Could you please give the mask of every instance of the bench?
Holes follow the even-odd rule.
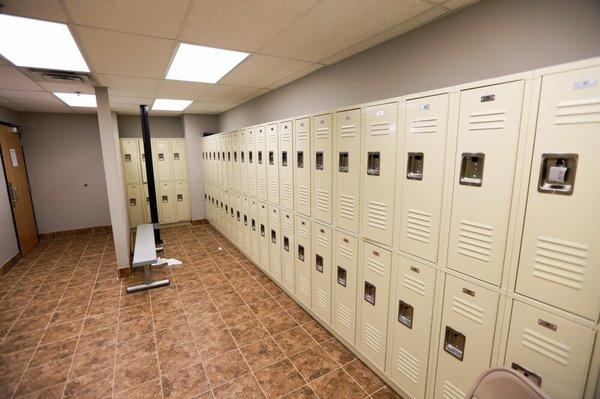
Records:
[[[157,250],[162,250],[162,248],[157,249],[155,241],[154,231],[156,227],[152,224],[143,224],[137,226],[132,267],[144,267],[144,282],[139,284],[133,285],[126,288],[127,293],[131,293],[160,287],[170,285],[170,279],[151,280],[151,267],[165,263],[159,263],[159,258],[157,255]]]

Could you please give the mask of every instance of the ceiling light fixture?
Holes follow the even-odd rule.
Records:
[[[81,72],[90,72],[88,67],[67,25],[58,23],[0,14],[0,53],[14,64],[18,66]]]
[[[188,107],[193,101],[191,100],[162,99],[156,99],[153,104],[152,110],[173,111],[182,111]]]
[[[166,79],[198,82],[207,83],[215,83],[247,57],[248,53],[220,49],[195,45],[180,43],[174,58],[170,66]]]
[[[97,107],[95,95],[91,94],[81,94],[80,92],[70,93],[66,93],[54,92],[53,94],[70,106],[79,107],[89,107],[93,108]]]

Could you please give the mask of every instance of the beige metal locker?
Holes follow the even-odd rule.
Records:
[[[126,187],[128,209],[129,219],[129,227],[133,228],[140,224],[144,224],[144,206],[142,191],[140,184],[128,184]]]
[[[295,283],[296,279],[295,272],[295,250],[294,231],[295,227],[294,222],[294,215],[291,211],[285,210],[281,210],[281,228],[282,250],[282,279],[281,281],[284,287],[292,294],[295,292]]]
[[[243,238],[241,247],[244,253],[248,256],[250,256],[252,250],[251,245],[251,223],[249,217],[249,211],[250,205],[248,196],[242,194],[242,224]]]
[[[234,235],[236,242],[237,246],[241,248],[243,245],[244,236],[243,233],[243,217],[242,213],[243,201],[243,197],[241,193],[237,192],[235,194],[235,231]]]
[[[392,267],[392,252],[367,242],[363,242],[362,260],[360,270],[360,276],[358,289],[359,295],[358,299],[359,303],[360,320],[358,348],[373,364],[383,371],[385,367],[390,286]]]
[[[500,284],[505,250],[514,176],[524,85],[523,81],[515,81],[501,84],[462,91],[460,95],[460,108],[457,143],[451,222],[447,267],[496,285]]]
[[[172,139],[171,142],[172,157],[173,167],[173,180],[183,180],[187,179],[187,161],[185,139]],[[215,164],[214,158],[211,162],[211,165]],[[212,152],[213,156],[215,153],[213,150]],[[214,168],[211,166],[211,170]],[[212,142],[211,145],[212,148]]]
[[[279,207],[269,205],[268,209],[269,213],[269,243],[270,241],[269,250],[269,262],[270,266],[269,271],[272,278],[276,281],[281,282],[281,251],[282,247],[281,242],[281,227],[280,229],[281,220],[280,219],[281,215]]]
[[[226,162],[227,166],[227,186],[230,191],[235,191],[234,176],[234,159],[233,154],[234,148],[233,150],[234,142],[234,133],[226,133],[226,152],[227,158]]]
[[[164,139],[158,138],[156,139],[152,139],[152,149],[155,165],[156,165],[155,174],[157,181],[169,181],[173,179],[173,164],[171,146],[171,139]]]
[[[232,135],[232,151],[233,173],[233,188],[235,192],[241,192],[241,177],[240,173],[241,169],[240,144],[240,136],[241,132],[233,132]]]
[[[498,294],[455,277],[447,275],[445,289],[437,368],[437,373],[434,398],[463,398],[479,374],[490,367],[492,349],[494,338],[494,331],[499,298]]]
[[[269,225],[269,213],[267,204],[264,202],[259,202],[258,205],[259,239],[260,263],[259,264],[265,273],[269,273],[270,268],[269,263],[270,232]]]
[[[171,181],[160,181],[157,186],[158,195],[157,196],[158,206],[160,210],[160,223],[173,223],[177,221],[177,217],[176,212],[173,185]]]
[[[398,103],[395,101],[369,106],[364,109],[364,123],[362,176],[362,216],[361,229],[363,237],[385,245],[391,246],[392,242],[395,196],[396,156],[398,109]]]
[[[124,179],[125,184],[139,184],[141,181],[139,147],[137,139],[121,139],[121,153],[123,169]]]
[[[595,332],[592,330],[531,306],[515,301],[513,307],[510,330],[505,361],[505,366],[523,373],[546,393],[555,399],[583,398],[587,374],[594,341]]]
[[[285,121],[279,123],[278,127],[279,131],[279,151],[277,156],[279,157],[279,166],[280,186],[281,190],[280,197],[280,203],[281,207],[290,210],[294,209],[294,165],[292,160],[293,154],[293,142],[294,138],[292,125],[292,121]]]
[[[256,155],[256,128],[250,128],[247,132],[247,164],[248,186],[248,192],[251,197],[257,197],[257,177],[256,162],[257,164]]]
[[[240,189],[243,195],[248,195],[249,190],[248,177],[248,173],[247,146],[248,148],[247,139],[247,130],[241,130],[239,133],[238,147],[239,149],[238,159],[240,171]]]
[[[188,186],[187,181],[183,180],[174,181],[175,197],[177,217],[177,221],[188,221],[191,219],[190,200],[189,202]]]
[[[280,205],[280,192],[279,169],[279,159],[278,155],[279,147],[278,127],[276,123],[267,125],[266,131],[267,145],[267,158],[266,156],[267,170],[268,198],[269,204],[276,205]]]
[[[251,260],[255,263],[260,263],[260,228],[258,216],[258,201],[254,198],[250,197],[249,202],[249,216],[250,222],[251,244]]]
[[[228,175],[228,171],[227,152],[228,152],[227,145],[227,135],[222,133],[219,137],[219,145],[221,153],[220,160],[220,165],[221,175],[219,180],[219,184],[224,188],[228,187],[228,183],[229,179]]]
[[[432,262],[437,262],[438,244],[442,203],[442,195],[449,98],[448,93],[433,96],[408,100],[405,104],[405,117],[403,137],[403,154],[398,156],[400,164],[398,179],[403,181],[401,200],[400,228],[398,245],[400,250]]]
[[[298,215],[295,216],[295,229],[294,233],[295,245],[296,286],[296,298],[306,306],[311,308],[311,262],[311,220]]]
[[[146,160],[144,147],[142,139],[136,139],[138,143],[139,149],[139,153],[140,165],[141,171],[142,183],[147,183],[147,179],[145,163]]]
[[[295,211],[306,216],[311,216],[311,173],[312,167],[310,147],[310,119],[309,117],[294,120],[294,130],[295,150],[294,163],[296,195],[294,201]]]
[[[256,128],[256,163],[257,185],[257,197],[262,201],[267,201],[268,199],[267,165],[268,159],[266,147],[266,128],[264,125]]]
[[[334,249],[334,260],[332,274],[332,325],[333,329],[346,339],[349,343],[354,344],[356,337],[356,315],[358,260],[359,256],[358,240],[357,238],[339,230],[334,231],[335,240]]]
[[[360,108],[337,112],[336,117],[334,141],[334,201],[333,206],[334,212],[334,224],[339,228],[358,234],[360,219],[359,215],[360,207],[360,153],[362,125]]]
[[[314,184],[313,205],[314,219],[330,224],[332,223],[333,168],[333,121],[332,114],[329,113],[312,117],[312,129],[314,173]]]
[[[331,278],[332,262],[333,232],[331,227],[315,222],[313,230],[313,249],[314,254],[312,258],[311,272],[312,282],[312,311],[323,321],[329,326],[331,323]]]
[[[143,198],[142,198],[144,206],[144,223],[151,223],[150,201],[149,198],[148,187],[147,183],[143,183],[142,186],[142,192]]]
[[[600,81],[600,66],[543,76],[529,191],[516,290],[522,294],[594,321],[598,320],[600,309],[600,291],[597,286],[600,279],[600,190],[599,186],[600,156],[600,85],[588,83]]]
[[[432,323],[436,273],[434,269],[422,265],[402,256],[396,256],[396,277],[392,284],[392,293],[390,307],[390,335],[388,347],[388,369],[391,378],[414,398],[425,398],[426,382],[427,384],[429,351]]]

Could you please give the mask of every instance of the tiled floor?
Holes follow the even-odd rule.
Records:
[[[9,272],[0,278],[0,398],[22,397],[33,398],[228,398],[276,398],[399,398],[373,373],[320,326],[274,283],[208,225],[162,229],[166,244],[164,256],[182,259],[183,266],[155,269],[154,276],[168,275],[172,282],[170,286],[136,294],[123,294],[124,287],[140,280],[139,276],[121,280],[116,278],[114,248],[107,234],[94,235],[45,241]]]

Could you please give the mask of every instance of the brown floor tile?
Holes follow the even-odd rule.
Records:
[[[154,334],[150,333],[145,335],[138,335],[126,341],[122,341],[117,344],[116,363],[118,365],[137,359],[145,357],[156,352],[156,344]]]
[[[0,345],[0,354],[3,354],[20,351],[37,346],[38,343],[41,339],[45,331],[46,330],[37,330],[31,332],[13,336],[6,336]]]
[[[284,396],[283,399],[317,399],[316,395],[309,386],[304,386]]]
[[[255,372],[256,379],[268,398],[272,398],[279,397],[293,391],[302,386],[305,385],[305,382],[299,373],[295,369],[289,360],[285,359]]]
[[[269,332],[269,333],[273,335],[290,329],[299,325],[285,310],[280,312],[274,313],[260,318],[261,322]]]
[[[249,304],[252,311],[259,317],[261,317],[283,310],[283,309],[273,298],[270,298],[262,300]]]
[[[114,396],[115,399],[162,399],[161,385],[159,380],[153,380],[143,384],[126,391],[119,393]]]
[[[207,291],[203,289],[199,290],[197,290],[185,293],[180,295],[181,300],[184,305],[185,306],[192,305],[190,304],[201,302],[208,300],[209,296]]]
[[[202,317],[198,317],[197,315],[193,315],[189,317],[189,324],[195,336],[201,336],[224,330],[227,328],[227,327],[218,312],[210,315]]]
[[[301,327],[297,327],[278,334],[273,337],[278,344],[287,356],[290,356],[315,345],[316,341]]]
[[[133,306],[146,306],[149,304],[150,298],[148,291],[144,291],[140,292],[121,295],[120,300],[120,308],[125,308]]]
[[[256,302],[262,300],[270,298],[270,296],[266,290],[259,286],[254,286],[250,285],[250,287],[243,290],[238,293],[244,300],[248,304]]]
[[[344,368],[348,374],[350,374],[355,381],[368,393],[371,394],[384,386],[385,384],[380,378],[363,363],[357,359],[344,366]]]
[[[343,365],[352,361],[357,357],[335,338],[329,340],[321,343],[321,345],[334,359],[338,364]]]
[[[33,355],[35,348],[31,348],[20,352],[16,352],[5,355],[0,356],[0,376],[4,376],[12,373],[24,371]]]
[[[228,309],[221,312],[221,316],[225,323],[230,328],[243,323],[256,319],[256,317],[247,305],[243,305],[245,306],[237,307],[232,309]]]
[[[77,354],[80,354],[103,348],[112,346],[116,345],[117,327],[116,325],[106,329],[97,331],[87,334],[80,336],[79,341],[77,347]]]
[[[27,318],[52,313],[58,305],[59,300],[52,300],[54,301],[30,303],[24,310],[22,315]]]
[[[158,367],[157,356],[154,354],[144,358],[135,360],[118,366],[115,372],[115,380],[114,384],[115,388],[115,393],[130,389],[136,386],[159,377],[159,371]]]
[[[69,366],[71,362],[71,357],[54,362],[45,364],[38,367],[28,369],[25,373],[16,391],[16,396],[25,395],[45,388],[65,382],[69,371]]]
[[[87,305],[79,307],[57,311],[53,314],[49,325],[52,326],[82,319],[85,317],[87,310]]]
[[[113,368],[105,369],[92,374],[87,374],[69,381],[66,385],[64,396],[65,399],[70,398],[102,398],[111,395],[113,386]]]
[[[23,374],[22,372],[18,372],[10,374],[0,377],[0,398],[11,398],[15,392],[18,386],[20,381]]]
[[[144,305],[138,305],[121,309],[119,315],[119,322],[122,323],[134,320],[151,316],[151,309],[149,304]]]
[[[336,399],[340,398],[349,399],[361,399],[367,396],[366,392],[357,384],[352,379],[349,375],[340,368],[331,373],[324,376],[310,383],[310,386],[320,399]]]
[[[118,311],[113,311],[115,312],[111,312],[95,315],[90,316],[85,318],[83,327],[82,334],[85,334],[110,327],[116,325],[118,321]]]
[[[385,386],[374,393],[371,396],[372,399],[403,399],[403,397],[398,394],[391,389],[388,385]]]
[[[239,348],[253,371],[272,364],[286,357],[285,355],[276,343],[270,336],[253,344]]]
[[[156,337],[156,341],[158,350],[162,350],[172,346],[185,343],[193,340],[192,334],[190,329],[188,325],[182,325],[178,326],[160,330],[155,332]]]
[[[85,375],[105,369],[113,369],[115,349],[114,347],[109,347],[81,354],[77,354],[74,358],[69,377],[71,379],[75,379]]]
[[[229,399],[233,398],[256,399],[264,398],[265,397],[261,389],[252,374],[246,374],[245,376],[228,383],[214,390],[214,395],[216,399]]]
[[[333,338],[333,336],[323,327],[316,321],[312,321],[301,325],[311,336],[315,340],[320,343]]]
[[[47,314],[45,315],[32,317],[28,318],[20,317],[10,330],[9,335],[17,335],[22,334],[33,331],[46,328],[52,318],[52,314]]]
[[[184,344],[175,346],[172,347],[159,352],[158,354],[160,369],[162,374],[168,374],[191,365],[194,364],[200,363],[200,357],[198,351],[194,342],[189,342]]]
[[[197,337],[196,340],[202,359],[208,359],[224,353],[236,348],[236,344],[228,330],[224,330],[205,336]]]
[[[251,321],[238,325],[230,329],[230,331],[236,342],[240,346],[244,346],[260,340],[267,336],[268,336],[268,332],[261,324],[258,320],[251,320]]]
[[[40,343],[43,344],[78,336],[80,333],[83,324],[83,320],[79,320],[71,322],[65,323],[47,328],[44,334]]]
[[[287,312],[300,324],[302,324],[310,322],[314,320],[311,316],[298,305],[295,306],[287,309]]]
[[[118,328],[118,342],[130,339],[138,335],[143,335],[155,332],[154,331],[152,317],[147,317],[145,318],[138,319],[123,323],[119,323]]]
[[[250,371],[240,351],[236,349],[227,353],[206,361],[205,363],[205,367],[210,383],[212,387],[217,387],[223,384],[250,372]]]
[[[65,388],[66,383],[60,383],[60,384],[49,387],[29,394],[19,398],[26,399],[61,399],[63,396],[63,392]]]
[[[112,298],[109,299],[103,300],[95,302],[93,301],[89,304],[87,315],[89,316],[109,312],[113,312],[119,309],[119,301]]]
[[[162,380],[163,392],[164,398],[190,398],[203,393],[209,390],[209,385],[203,368],[201,364],[196,364],[167,375],[163,375]]]
[[[183,311],[183,305],[179,299],[165,299],[167,300],[155,301],[151,302],[152,313],[155,315],[162,313],[168,313],[179,312]]]
[[[326,374],[338,368],[339,366],[327,352],[319,346],[317,345],[298,353],[290,357],[291,361],[306,381],[309,382]]]
[[[29,367],[36,367],[51,362],[70,357],[75,353],[75,348],[77,344],[77,337],[65,340],[59,341],[44,345],[38,346],[32,359]]]

